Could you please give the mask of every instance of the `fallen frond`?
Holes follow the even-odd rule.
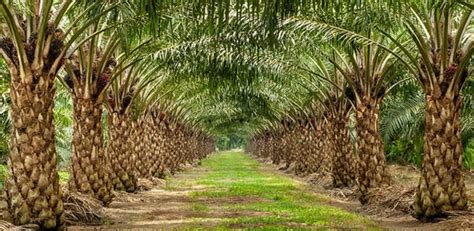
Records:
[[[105,212],[100,201],[87,195],[79,193],[71,192],[65,192],[63,198],[64,202],[64,206],[65,220],[67,225],[101,225],[105,217],[106,217]]]

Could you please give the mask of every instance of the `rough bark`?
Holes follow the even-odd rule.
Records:
[[[294,144],[293,135],[293,130],[291,127],[290,129],[286,129],[283,136],[282,149],[282,159],[285,163],[285,165],[284,169],[288,169],[290,166],[292,162],[293,148]]]
[[[143,125],[144,124],[140,118],[138,121],[132,123],[132,134],[131,139],[132,143],[131,147],[133,150],[133,154],[135,158],[134,162],[135,172],[137,175],[137,177],[141,177],[144,178],[148,177],[147,174],[146,168],[147,162],[147,156],[145,151],[144,150],[144,143],[146,142],[143,140],[147,138],[145,128]]]
[[[112,182],[115,190],[121,191],[134,192],[137,188],[137,181],[134,164],[133,142],[130,142],[132,138],[130,134],[133,130],[127,114],[120,114],[116,112],[109,113],[109,141],[108,152],[113,174]]]
[[[357,171],[358,187],[360,192],[359,199],[362,203],[367,203],[367,193],[370,188],[379,187],[390,184],[391,178],[385,163],[384,146],[379,127],[379,116],[378,101],[375,99],[362,98],[356,105],[356,113],[357,149],[357,153],[359,158]]]
[[[142,152],[141,159],[142,163],[143,161],[143,165],[139,166],[138,172],[139,171],[141,176],[145,178],[151,178],[151,171],[150,171],[152,164],[152,151],[153,145],[157,145],[153,142],[153,135],[154,133],[151,121],[149,117],[150,116],[145,116],[145,117],[142,122],[143,132],[143,139],[141,142],[141,148],[138,149]]]
[[[165,172],[165,159],[164,155],[168,150],[169,141],[165,139],[166,137],[164,129],[164,123],[156,121],[153,124],[152,140],[153,144],[150,151],[151,156],[149,157],[150,163],[150,176],[164,178]]]
[[[69,186],[70,190],[88,194],[107,204],[112,200],[112,184],[109,177],[110,171],[110,167],[104,150],[103,143],[102,112],[102,103],[90,98],[82,98],[77,96],[73,96],[74,106],[74,117],[72,149]]]
[[[3,191],[1,207],[3,213],[1,218],[17,225],[21,225],[29,223],[36,223],[45,229],[51,228],[62,229],[64,224],[63,205],[56,166],[55,131],[53,120],[53,100],[55,92],[54,83],[55,75],[33,74],[27,78],[34,82],[25,81],[15,71],[11,71],[12,86],[11,91],[11,97],[12,105],[11,109],[12,133],[10,147],[10,154],[8,158],[8,172]]]
[[[324,174],[329,174],[331,171],[331,167],[332,163],[329,154],[328,137],[325,130],[327,122],[323,121],[318,121],[315,127],[313,142],[314,144],[313,157],[314,155],[313,166],[313,172]]]
[[[301,124],[298,128],[297,132],[296,133],[296,138],[295,157],[295,173],[296,175],[307,174],[309,171],[310,158],[311,152],[310,145],[309,145],[311,141],[310,136],[310,131],[308,125]]]
[[[448,94],[441,96],[428,92],[426,99],[425,128],[424,147],[424,153],[420,179],[413,206],[418,218],[427,219],[431,219],[442,215],[443,211],[456,210],[462,210],[467,208],[467,199],[465,186],[462,171],[462,147],[460,135],[461,131],[460,122],[460,111],[462,100],[459,94]]]
[[[350,186],[353,182],[355,178],[355,171],[357,162],[352,152],[352,146],[350,140],[349,131],[349,127],[348,123],[349,119],[347,113],[342,112],[338,112],[333,115],[328,120],[328,130],[334,132],[329,134],[329,142],[333,157],[333,164],[332,168],[333,184],[334,187],[345,187]]]

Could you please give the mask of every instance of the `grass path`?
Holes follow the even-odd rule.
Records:
[[[199,229],[207,230],[211,228],[220,230],[235,229],[246,229],[285,230],[290,228],[294,230],[304,229],[351,228],[365,229],[374,227],[373,223],[368,219],[356,214],[328,205],[329,198],[315,194],[309,190],[307,185],[283,175],[275,170],[264,167],[247,155],[241,152],[222,152],[213,155],[202,161],[202,165],[194,168],[190,168],[167,180],[165,186],[136,194],[119,196],[106,210],[111,219],[101,228],[122,229],[138,228],[143,229],[169,228],[186,229]]]

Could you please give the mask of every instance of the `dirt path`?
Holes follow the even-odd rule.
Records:
[[[212,156],[203,162],[201,166],[186,169],[169,179],[164,183],[150,190],[133,194],[119,193],[114,201],[105,210],[108,217],[103,226],[75,227],[70,227],[69,230],[127,230],[134,229],[145,230],[168,229],[216,229],[223,230],[236,228],[265,229],[283,229],[290,228],[303,229],[352,227],[362,229],[374,226],[368,219],[335,207],[324,205],[328,202],[327,198],[315,197],[313,192],[307,190],[305,184],[290,178],[277,171],[261,165],[243,153],[220,153]]]
[[[134,194],[122,193],[117,193],[117,197],[105,210],[108,218],[105,222],[104,226],[98,227],[80,227],[83,230],[108,230],[151,229],[174,228],[186,226],[205,227],[218,223],[223,217],[196,211],[193,205],[193,200],[189,196],[191,193],[203,190],[203,186],[192,184],[192,181],[204,176],[208,170],[204,167],[201,166],[193,168],[189,167],[162,184],[156,186],[151,190],[139,192]],[[71,231],[78,227],[71,227]]]
[[[432,222],[423,222],[419,221],[409,214],[398,212],[388,213],[384,211],[379,213],[372,211],[374,207],[363,207],[360,203],[353,195],[347,195],[354,193],[349,189],[338,190],[332,189],[326,189],[320,184],[308,184],[307,182],[311,181],[311,177],[302,177],[294,175],[292,171],[288,170],[282,171],[280,169],[279,173],[301,182],[311,188],[311,191],[320,195],[325,195],[331,197],[327,204],[360,214],[364,215],[377,224],[377,226],[387,230],[424,230],[428,231],[435,230],[474,230],[474,209],[471,204],[470,210],[451,214],[449,217],[439,219]],[[391,171],[395,178],[401,178],[396,180],[405,184],[413,186],[417,184],[419,176],[417,170],[410,167],[394,166],[389,166]],[[471,173],[466,173],[465,180],[468,197],[473,201],[474,195],[474,175]],[[271,161],[259,160],[263,164],[261,168],[273,173],[277,167],[271,164]],[[383,210],[387,208],[379,208],[374,211]],[[339,196],[336,192],[340,191]]]
[[[321,187],[307,184],[300,178],[278,171],[274,166],[259,163],[243,153],[235,153],[226,152],[215,154],[204,160],[202,165],[188,168],[148,191],[143,191],[135,194],[119,193],[114,201],[105,210],[108,218],[102,226],[76,227],[70,227],[69,230],[128,230],[132,229],[147,230],[166,229],[191,230],[200,229],[204,230],[215,229],[224,230],[237,228],[254,229],[295,229],[299,230],[352,228],[361,229],[380,228],[392,230],[442,230],[459,227],[470,229],[468,224],[464,224],[465,218],[456,218],[441,222],[428,224],[419,222],[409,216],[402,216],[387,218],[357,214],[364,213],[359,203],[355,200],[345,201],[329,197],[327,192]]]

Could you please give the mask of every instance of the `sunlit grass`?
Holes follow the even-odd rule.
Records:
[[[205,190],[192,193],[192,198],[210,198],[243,197],[254,198],[248,203],[234,203],[225,205],[226,209],[237,211],[251,211],[260,212],[267,215],[263,216],[239,217],[230,219],[220,226],[223,228],[242,228],[278,230],[282,229],[286,230],[290,225],[291,229],[336,228],[373,228],[374,226],[367,218],[335,207],[324,205],[328,198],[309,192],[304,185],[292,179],[271,171],[264,171],[257,162],[243,153],[237,152],[224,152],[203,160],[203,166],[212,170],[204,177],[194,183],[211,186]]]
[[[205,204],[201,203],[193,203],[192,206],[192,210],[195,211],[200,211],[202,212],[209,211],[209,207]]]

